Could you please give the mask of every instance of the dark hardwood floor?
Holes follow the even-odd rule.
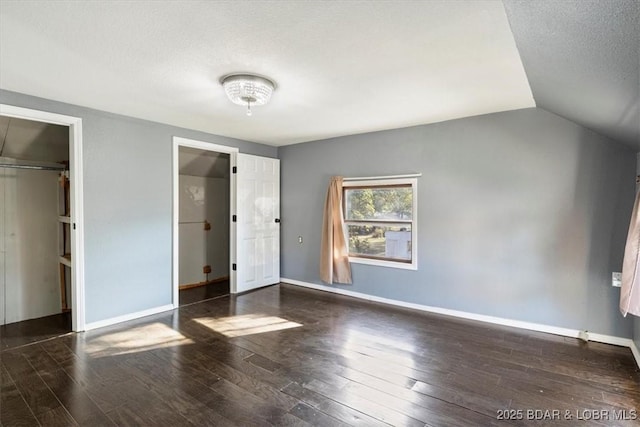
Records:
[[[0,351],[21,346],[55,337],[68,333],[72,330],[71,321],[71,311],[66,312],[40,318],[13,323],[6,325],[0,325]]]
[[[81,334],[72,334],[0,353],[1,384],[0,417],[1,425],[168,426],[252,426],[273,425],[368,426],[399,425],[420,426],[557,425],[638,425],[638,421],[577,420],[597,413],[631,417],[640,409],[640,376],[629,349],[418,312],[280,284],[236,297],[221,297],[162,314]],[[559,410],[562,417],[572,415],[572,422],[527,419],[529,411]],[[515,419],[498,421],[497,414],[508,409]]]
[[[179,291],[179,305],[181,306],[203,301],[209,299],[215,298],[226,295],[229,295],[230,291],[230,285],[229,280],[223,280],[225,281],[216,282],[190,288]]]

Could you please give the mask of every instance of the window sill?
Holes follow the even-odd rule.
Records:
[[[369,258],[349,257],[349,262],[354,263],[370,265],[378,266],[382,267],[402,269],[409,270],[418,270],[416,260],[411,263],[396,262],[392,261],[373,259]]]

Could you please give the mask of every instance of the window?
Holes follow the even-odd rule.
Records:
[[[343,186],[343,208],[345,223],[345,233],[348,241],[350,262],[410,269],[417,269],[416,219],[417,215],[417,179],[397,179],[365,180],[344,181]]]

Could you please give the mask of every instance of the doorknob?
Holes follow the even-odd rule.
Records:
[[[276,218],[275,221],[275,223],[280,223],[281,222],[279,218]]]

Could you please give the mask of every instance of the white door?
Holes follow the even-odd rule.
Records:
[[[238,153],[237,158],[237,172],[236,176],[237,184],[237,222],[236,293],[242,292],[277,283],[280,279],[280,174],[279,159],[274,159]]]

